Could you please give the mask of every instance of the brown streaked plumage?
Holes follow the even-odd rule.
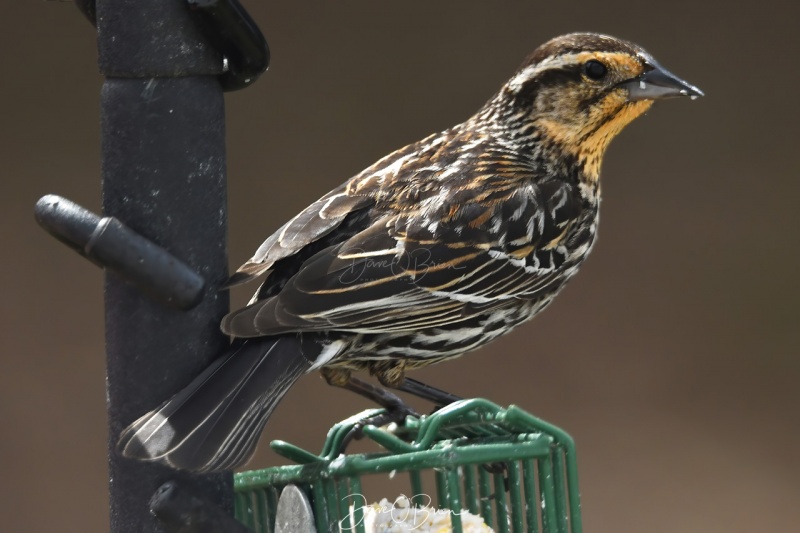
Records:
[[[269,237],[231,279],[232,285],[262,277],[263,283],[247,307],[226,315],[221,328],[235,339],[232,350],[164,405],[134,422],[120,437],[120,450],[126,455],[191,470],[208,471],[232,468],[246,462],[271,411],[292,383],[311,369],[320,369],[328,382],[374,399],[400,418],[409,411],[395,395],[353,377],[352,372],[365,371],[375,375],[382,384],[444,404],[456,397],[406,378],[406,371],[457,356],[486,344],[542,311],[575,273],[593,245],[597,226],[600,162],[610,140],[657,99],[683,95],[695,97],[703,93],[664,70],[639,46],[611,37],[587,33],[561,36],[539,47],[492,99],[465,122],[391,153],[318,200]]]

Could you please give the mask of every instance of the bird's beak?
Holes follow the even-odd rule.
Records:
[[[628,89],[630,101],[650,100],[663,99],[684,96],[694,99],[705,94],[700,89],[677,77],[653,61],[648,61],[649,70],[631,80],[624,82],[619,86]]]

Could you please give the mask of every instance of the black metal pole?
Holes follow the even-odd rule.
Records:
[[[101,96],[103,204],[104,215],[116,217],[133,230],[166,249],[201,274],[207,282],[203,302],[189,311],[174,310],[155,302],[109,271],[105,279],[111,531],[116,532],[153,532],[162,530],[149,510],[149,500],[162,484],[173,480],[196,495],[230,510],[232,502],[232,475],[193,475],[123,458],[115,450],[118,433],[132,421],[174,394],[226,347],[227,341],[218,331],[219,318],[228,310],[227,294],[217,289],[227,273],[226,242],[226,191],[223,92],[217,77],[222,71],[222,59],[205,41],[182,0],[105,0],[97,4],[98,45],[101,71],[106,77]]]

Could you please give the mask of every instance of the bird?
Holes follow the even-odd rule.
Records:
[[[410,393],[443,407],[460,397],[407,377],[408,371],[455,358],[483,346],[543,311],[576,272],[594,245],[598,223],[601,161],[611,140],[657,100],[683,96],[695,99],[704,92],[667,71],[649,53],[634,43],[599,33],[572,33],[549,40],[531,53],[501,88],[468,120],[390,153],[317,200],[273,233],[229,279],[229,287],[261,278],[262,283],[248,304],[224,316],[220,329],[232,339],[229,349],[168,401],[134,422],[119,435],[118,450],[127,458],[158,462],[180,470],[211,472],[237,469],[250,459],[269,416],[285,393],[301,376],[318,370],[329,384],[360,393],[386,409],[367,423],[400,421],[413,412],[394,391]],[[375,377],[381,386],[355,377],[361,372]]]

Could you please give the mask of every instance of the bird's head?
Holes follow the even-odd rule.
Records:
[[[591,33],[574,33],[555,38],[542,45],[530,55],[489,106],[503,107],[494,117],[502,117],[510,126],[523,131],[533,129],[542,140],[551,142],[578,159],[588,179],[597,180],[602,157],[610,141],[629,123],[648,109],[654,100],[682,96],[696,97],[704,95],[698,88],[673,75],[658,64],[651,55],[635,44],[609,36]]]

